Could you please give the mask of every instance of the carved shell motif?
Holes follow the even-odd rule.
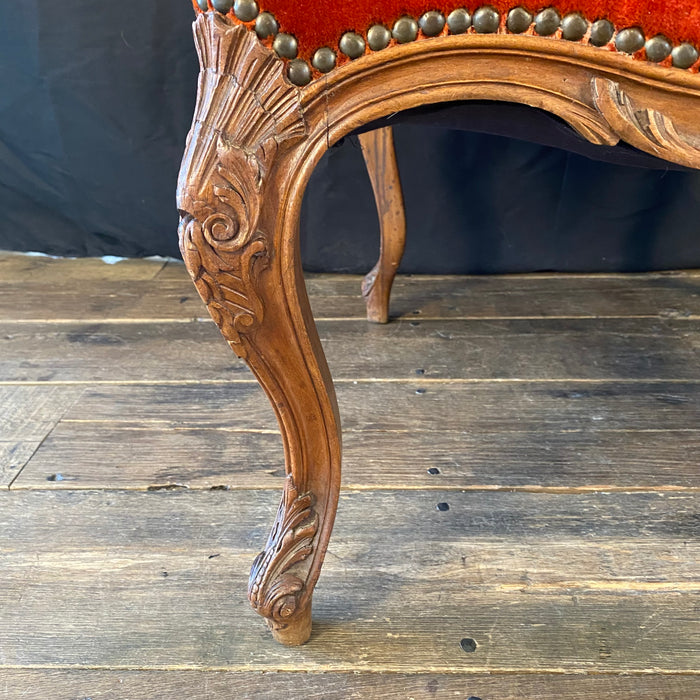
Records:
[[[271,533],[265,550],[256,557],[251,572],[249,584],[249,596],[252,606],[273,625],[282,629],[298,609],[299,596],[305,588],[305,579],[293,573],[295,565],[305,560],[313,551],[312,544],[318,528],[318,516],[313,510],[313,494],[299,494],[291,476],[289,474],[275,524]]]
[[[268,173],[280,143],[304,134],[306,129],[297,90],[284,79],[283,63],[249,31],[216,12],[200,14],[194,24],[194,35],[201,66],[197,104],[178,181],[178,206],[181,218],[179,234],[183,258],[199,292],[213,317],[237,354],[245,358],[247,351],[242,336],[263,319],[264,310],[256,290],[257,278],[268,262],[269,250],[268,234],[258,230],[258,219]]]

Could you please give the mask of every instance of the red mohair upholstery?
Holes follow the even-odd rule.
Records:
[[[438,10],[446,15],[454,9],[463,7],[471,11],[483,5],[489,5],[504,13],[514,7],[521,6],[534,13],[547,7],[554,7],[563,15],[572,12],[579,12],[589,20],[608,19],[619,29],[630,27],[640,27],[648,38],[661,33],[675,44],[686,41],[700,48],[700,0],[555,0],[551,2],[539,2],[511,0],[492,0],[488,1],[458,0],[258,0],[261,10],[271,12],[277,19],[283,32],[293,34],[299,42],[299,54],[306,59],[318,48],[324,46],[336,47],[343,32],[353,30],[363,35],[373,23],[382,23],[391,28],[393,22],[404,14],[418,18],[428,10]]]

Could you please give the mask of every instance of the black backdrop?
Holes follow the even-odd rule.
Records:
[[[100,3],[89,0],[5,0],[0,7],[0,248],[66,255],[177,255],[174,192],[178,166],[193,107],[197,67],[191,36],[192,11],[188,0],[123,0]],[[597,162],[580,155],[529,142],[491,134],[447,130],[408,121],[396,125],[397,149],[406,197],[409,235],[404,272],[463,272],[641,270],[700,266],[700,174],[663,168],[648,169]],[[303,207],[302,242],[305,265],[308,270],[365,271],[373,264],[378,244],[378,230],[371,191],[356,139],[352,136],[326,155],[312,178]],[[474,128],[498,133],[487,114]],[[514,122],[527,121],[523,107]]]

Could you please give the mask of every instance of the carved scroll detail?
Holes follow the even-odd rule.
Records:
[[[644,151],[655,155],[663,159],[693,168],[700,168],[700,148],[678,133],[672,118],[654,109],[638,107],[618,83],[605,78],[595,78],[593,82],[594,99],[596,106],[615,132],[626,142]]]
[[[305,134],[306,128],[297,90],[285,79],[282,62],[259,42],[254,34],[217,13],[200,14],[194,24],[194,34],[201,67],[195,116],[188,139],[178,184],[178,206],[181,216],[180,247],[187,267],[212,316],[236,353],[243,357],[249,354],[245,338],[263,318],[264,309],[257,290],[260,275],[269,262],[270,248],[269,233],[257,229],[270,167],[282,143]]]
[[[311,493],[299,494],[293,480],[289,474],[275,523],[264,551],[257,556],[252,567],[249,584],[249,598],[254,609],[266,618],[274,629],[284,628],[289,620],[299,608],[299,597],[305,587],[306,572],[295,573],[295,566],[305,560],[313,552],[313,541],[318,528],[318,517],[313,509],[314,499]]]

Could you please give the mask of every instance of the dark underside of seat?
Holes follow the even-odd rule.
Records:
[[[543,110],[515,103],[486,101],[461,101],[421,107],[396,113],[367,125],[356,132],[359,133],[386,126],[407,123],[515,138],[524,141],[550,147],[554,147],[595,160],[614,164],[648,169],[689,171],[689,169],[653,156],[622,142],[615,146],[603,146],[590,143],[562,119]]]

